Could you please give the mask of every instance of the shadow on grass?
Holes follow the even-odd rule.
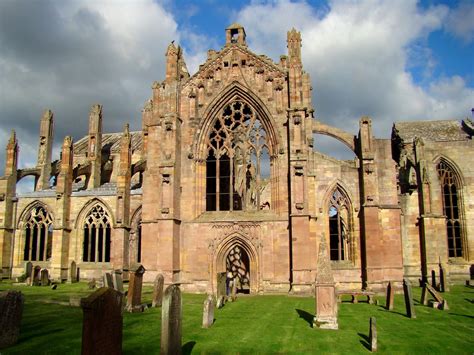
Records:
[[[312,329],[313,325],[313,315],[305,311],[300,309],[296,309],[297,312],[300,318],[304,319],[309,325]]]
[[[381,309],[378,309],[378,311],[390,313],[397,314],[402,316],[407,317],[409,318],[407,314],[404,313],[391,310],[391,311],[386,309],[385,307],[381,307]]]
[[[362,339],[360,341],[361,344],[370,351],[371,349],[369,342],[370,341],[369,336],[366,335],[362,333],[358,333],[358,334]]]
[[[461,314],[453,313],[447,313],[450,315],[459,316],[469,318],[474,319],[474,316]]]
[[[184,355],[191,354],[192,350],[194,347],[196,343],[195,341],[192,341],[188,342],[182,346],[182,354]]]
[[[465,298],[465,302],[466,301],[470,303],[474,303],[474,299],[471,299]]]

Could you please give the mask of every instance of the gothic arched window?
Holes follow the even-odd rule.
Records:
[[[336,261],[350,260],[350,207],[348,199],[345,196],[337,187],[336,190],[332,193],[328,208],[330,247],[330,259]]]
[[[25,261],[45,261],[50,260],[52,253],[52,236],[53,232],[51,216],[44,207],[40,206],[32,209],[25,224],[25,235],[24,258]]]
[[[224,108],[220,116],[216,120],[208,141],[208,153],[206,161],[206,211],[213,211],[252,210],[262,209],[269,206],[269,189],[270,163],[267,134],[255,111],[246,103],[239,101],[233,101]]]
[[[111,227],[109,215],[101,205],[96,205],[91,210],[85,219],[84,226],[83,258],[84,262],[110,262],[111,246],[110,248],[111,240]]]
[[[446,217],[448,252],[449,257],[463,257],[462,219],[459,192],[461,185],[458,177],[455,172],[449,164],[442,160],[438,163],[437,168],[438,174],[440,181],[442,192],[443,212]]]

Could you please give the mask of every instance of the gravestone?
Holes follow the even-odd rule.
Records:
[[[41,282],[41,268],[40,266],[36,266],[33,270],[33,277],[31,281],[31,285],[35,286],[39,286]]]
[[[124,293],[123,281],[122,276],[122,271],[120,270],[115,270],[113,274],[112,273],[113,283],[113,288],[119,292]]]
[[[203,322],[202,326],[203,328],[207,328],[211,327],[214,321],[214,300],[212,295],[208,295],[205,301],[204,300],[203,315]]]
[[[72,261],[70,265],[70,281],[71,283],[75,283],[78,282],[77,269],[77,267],[75,261]]]
[[[315,283],[315,288],[316,314],[313,323],[313,327],[318,327],[324,329],[338,329],[337,308],[337,300],[334,279],[328,254],[324,235],[323,234],[319,247],[317,266],[317,271]]]
[[[42,269],[41,272],[41,285],[44,286],[48,286],[50,281],[49,278],[49,273],[47,269]]]
[[[219,308],[223,307],[225,303],[226,299],[227,292],[226,287],[226,281],[227,277],[225,272],[220,272],[222,273],[217,273],[217,297],[218,303],[220,300],[220,305],[222,306],[217,308]]]
[[[405,278],[403,280],[403,285],[405,302],[407,315],[410,318],[416,318],[412,294],[411,284],[409,280]]]
[[[143,275],[145,272],[145,268],[141,265],[139,265],[134,268],[135,270],[130,272],[130,276],[128,292],[127,297],[127,304],[126,309],[130,312],[143,312],[144,308],[141,302],[142,285],[143,279]]]
[[[220,308],[224,307],[225,303],[225,296],[221,296],[221,297],[217,299],[217,303],[216,307],[219,309],[222,309]]]
[[[433,270],[431,272],[431,285],[433,288],[437,288],[437,285],[436,272],[437,271]]]
[[[393,310],[394,298],[394,289],[390,281],[387,286],[386,305],[386,309],[389,310]]]
[[[114,288],[112,274],[110,273],[105,273],[103,276],[103,287],[105,287]]]
[[[232,285],[231,292],[231,301],[234,302],[236,301],[237,297],[237,283],[235,279],[234,280],[234,281]]]
[[[160,354],[164,355],[173,354],[181,354],[182,349],[181,344],[181,333],[182,311],[181,291],[177,284],[174,284],[167,287],[165,291],[162,309],[162,317],[161,340]]]
[[[162,305],[163,298],[164,282],[164,278],[162,274],[158,274],[155,279],[154,283],[152,301],[152,307],[161,307]]]
[[[440,287],[439,291],[442,292],[449,292],[449,285],[448,281],[445,267],[440,263],[439,264],[440,283]]]
[[[370,317],[369,334],[370,351],[375,352],[377,351],[377,337],[376,322],[376,318],[374,317]]]
[[[429,285],[426,283],[424,283],[423,286],[422,290],[420,303],[423,305],[428,305],[428,289],[427,289]]]
[[[86,298],[81,300],[81,306],[83,310],[82,352],[82,354],[122,354],[122,327],[123,323],[122,314],[122,295],[117,291],[112,288],[104,287],[99,289]]]
[[[31,277],[33,272],[33,266],[32,262],[28,261],[25,265],[25,272],[26,278]]]
[[[94,277],[93,279],[88,282],[88,288],[91,290],[96,288],[96,281]]]
[[[436,308],[443,310],[448,310],[449,308],[446,300],[433,288],[430,285],[426,284],[426,290],[432,295],[435,300],[435,302],[431,302],[431,307]],[[427,298],[427,294],[425,297]]]
[[[24,296],[18,291],[5,291],[0,293],[0,349],[13,345],[17,342],[20,334],[20,327],[22,316],[24,301]]]

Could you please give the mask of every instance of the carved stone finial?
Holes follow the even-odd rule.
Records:
[[[64,138],[63,145],[63,146],[68,147],[70,147],[72,144],[72,138],[71,136],[67,136]]]
[[[124,126],[124,130],[123,135],[125,136],[129,136],[130,134],[129,125],[127,122]]]
[[[10,145],[15,144],[16,144],[16,134],[15,130],[12,129],[10,137],[9,142]]]
[[[53,117],[53,113],[50,109],[46,109],[43,114],[43,115],[42,119],[45,120],[51,120]]]

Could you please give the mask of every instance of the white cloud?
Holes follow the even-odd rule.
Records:
[[[420,9],[415,1],[378,1],[366,0],[360,1],[338,0],[331,1],[327,10],[320,14],[304,1],[293,2],[286,0],[264,3],[252,3],[237,14],[237,21],[245,26],[251,48],[258,52],[271,54],[274,59],[286,52],[286,30],[294,27],[301,31],[303,43],[302,52],[304,69],[310,73],[314,90],[313,101],[318,119],[357,133],[359,116],[368,115],[373,118],[375,134],[388,138],[392,122],[402,120],[435,119],[461,119],[467,115],[474,100],[474,90],[468,87],[460,77],[447,78],[437,82],[431,82],[426,89],[415,83],[408,69],[410,65],[411,45],[419,46],[430,32],[441,28],[450,11],[444,6],[431,7],[425,10]],[[418,54],[429,55],[429,51],[417,50]],[[432,66],[434,62],[426,58],[427,63]],[[272,21],[262,21],[263,17]]]
[[[459,4],[459,6],[451,12],[446,22],[446,30],[456,36],[461,38],[468,43],[474,41],[474,2],[464,1]]]

